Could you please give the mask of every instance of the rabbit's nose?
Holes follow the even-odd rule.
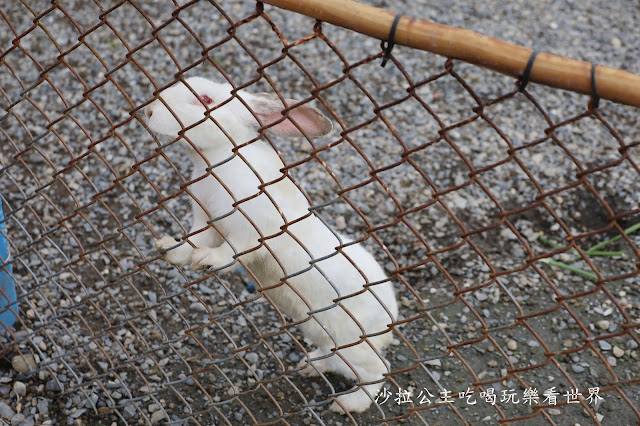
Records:
[[[145,115],[146,115],[149,120],[153,114],[153,112],[152,108],[149,107],[151,106],[147,106],[145,109]]]

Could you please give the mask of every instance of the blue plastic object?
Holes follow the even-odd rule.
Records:
[[[7,262],[9,258],[9,245],[6,236],[6,227],[2,207],[2,203],[0,200],[0,290],[0,333],[4,328],[13,326],[17,318],[18,308],[15,285],[12,275],[12,265]]]
[[[253,282],[249,281],[245,286],[246,290],[250,293],[254,293],[256,290],[256,288]],[[238,268],[234,271],[243,275],[246,274],[246,273],[243,268]]]

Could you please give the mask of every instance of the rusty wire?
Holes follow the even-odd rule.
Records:
[[[385,385],[395,395],[398,388],[414,387],[414,401],[405,405],[374,405],[364,414],[346,414],[354,425],[407,419],[416,424],[474,424],[487,416],[504,423],[535,418],[556,425],[552,409],[562,409],[572,417],[582,412],[599,425],[598,408],[581,397],[576,405],[561,400],[553,406],[539,402],[528,406],[478,403],[472,411],[460,401],[422,404],[415,399],[423,386],[434,392],[452,390],[454,397],[470,388],[476,396],[501,383],[519,389],[554,385],[543,381],[555,372],[564,389],[578,389],[586,396],[590,387],[599,386],[605,404],[614,404],[626,423],[640,419],[640,374],[627,366],[638,356],[633,343],[616,367],[599,342],[609,342],[624,348],[626,342],[640,343],[637,294],[624,289],[640,277],[640,252],[636,236],[624,232],[640,218],[640,206],[625,204],[614,181],[602,188],[592,178],[622,165],[640,180],[637,134],[621,134],[616,114],[592,107],[583,95],[570,99],[581,104],[558,120],[541,99],[545,89],[531,85],[521,93],[513,80],[492,92],[483,89],[481,80],[469,83],[464,63],[438,57],[439,69],[428,75],[415,74],[404,66],[396,48],[385,71],[392,67],[404,79],[402,96],[379,101],[371,82],[362,83],[358,72],[365,67],[377,67],[383,55],[382,46],[349,61],[320,23],[307,21],[306,36],[289,41],[261,4],[236,21],[216,2],[177,3],[171,17],[159,23],[137,2],[119,2],[107,7],[96,0],[96,22],[90,25],[74,19],[74,10],[57,1],[46,9],[21,1],[32,25],[16,26],[12,16],[0,11],[10,37],[2,39],[0,80],[3,115],[0,133],[1,189],[14,278],[18,287],[19,319],[15,327],[2,326],[4,354],[14,357],[37,355],[34,368],[16,377],[35,386],[55,382],[62,405],[78,396],[88,409],[79,416],[87,422],[325,424],[340,420],[326,410],[336,396],[350,388],[330,376],[314,379],[314,387],[298,376],[282,348],[307,356],[307,347],[295,323],[283,314],[249,270],[258,292],[238,295],[246,278],[201,274],[168,267],[151,245],[170,225],[180,227],[185,240],[193,234],[186,230],[179,203],[191,199],[193,181],[173,156],[178,142],[159,139],[144,130],[142,110],[162,90],[205,65],[234,86],[234,92],[261,84],[285,98],[290,90],[271,71],[286,62],[312,86],[301,100],[321,104],[338,129],[329,141],[305,140],[307,148],[292,159],[281,152],[283,142],[260,133],[281,155],[292,178],[320,169],[330,191],[319,201],[309,194],[310,214],[327,219],[323,212],[340,205],[351,211],[354,241],[368,244],[378,258],[387,258],[386,271],[403,297],[400,318],[391,325],[396,343]],[[576,147],[565,140],[565,130],[595,124],[615,142],[615,158],[582,160]],[[528,160],[531,151],[548,148],[568,158],[573,171],[568,182],[549,188]],[[503,144],[502,157],[480,165],[456,133],[481,122]],[[473,105],[446,119],[434,106],[440,95],[426,99],[422,89],[446,79],[473,101]],[[496,190],[490,176],[500,167],[518,167],[531,190],[526,205],[515,205]],[[321,43],[340,65],[341,74],[326,81],[316,78],[320,70],[307,68],[297,53],[312,43]],[[523,106],[538,116],[543,126],[534,138],[516,142],[494,110],[507,117]],[[394,122],[392,111],[404,102],[420,106],[420,119],[429,118],[437,128],[417,140],[404,140],[402,127],[422,123]],[[348,83],[367,99],[370,115],[347,120],[328,94]],[[215,58],[218,49],[233,41],[256,68],[252,78],[236,78]],[[217,12],[223,29],[205,40],[182,16],[205,5]],[[280,42],[268,62],[261,59],[239,33],[257,24]],[[561,237],[552,248],[520,229],[521,218],[550,217]],[[446,181],[429,173],[428,159],[441,146],[464,170],[459,180]],[[384,176],[388,172],[410,170],[428,196],[409,201]],[[562,200],[574,191],[592,196],[591,210],[605,211],[600,222],[564,211]],[[488,201],[492,214],[479,219],[453,205],[450,196],[466,191]],[[366,137],[358,133],[375,123],[386,129],[390,144],[400,148],[374,159]],[[350,148],[369,169],[348,180],[327,157]],[[145,39],[131,38],[126,28],[118,28],[109,18],[125,7],[145,22]],[[596,243],[619,236],[616,248],[626,253],[613,267],[595,259],[587,250]],[[174,75],[159,75],[146,62],[145,49],[158,44],[178,70]],[[582,309],[588,299],[611,309],[616,327],[597,328]],[[549,300],[525,304],[514,282],[533,275]],[[588,383],[570,367],[572,356],[590,356],[602,375],[598,383]],[[376,185],[395,210],[386,216],[364,206],[361,192]],[[199,48],[185,59],[174,51],[164,30],[174,25]],[[583,269],[595,275],[595,280],[573,275],[541,261],[574,256]],[[77,39],[59,42],[46,17],[56,15],[76,29]],[[476,257],[484,270],[470,281],[448,256]],[[524,256],[513,262],[502,261],[512,255],[491,250],[491,244],[509,234]],[[447,238],[436,237],[434,231],[416,225],[417,217],[441,212]],[[486,293],[515,314],[496,325],[488,320]],[[92,35],[104,31],[125,53],[111,57],[93,45]],[[54,46],[50,56],[41,58],[24,43],[37,32]],[[136,82],[123,82],[118,73],[132,66],[153,90],[134,94]],[[390,244],[399,229],[416,255],[411,259],[400,258]],[[530,361],[506,343],[514,339],[541,349]],[[99,67],[87,76],[74,57],[81,51],[98,61]],[[579,334],[569,344],[558,343],[560,321],[571,324]],[[448,325],[441,314],[462,312],[469,324]],[[102,94],[106,86],[121,99],[117,113]],[[23,75],[13,63],[20,57],[31,64],[33,75]],[[260,374],[246,356],[251,351],[268,366]],[[145,150],[127,132],[143,131],[148,141]],[[43,104],[39,96],[49,89],[57,105]],[[123,149],[128,162],[114,161],[112,149]],[[88,107],[97,115],[88,121],[75,112]],[[226,330],[237,322],[244,329],[242,337]],[[173,176],[159,183],[157,167]],[[263,182],[256,197],[275,182]],[[273,235],[260,235],[266,248]]]

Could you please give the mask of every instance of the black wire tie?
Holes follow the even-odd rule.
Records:
[[[525,89],[529,81],[531,71],[535,60],[538,53],[538,51],[534,49],[529,59],[519,83],[518,91],[522,93]]]
[[[597,64],[592,64],[591,71],[591,85],[592,101],[591,106],[595,109],[599,107],[599,104],[600,98],[597,92],[595,73]]]
[[[391,52],[395,44],[394,37],[395,39],[395,34],[398,23],[400,19],[403,15],[395,15],[395,17],[390,30],[388,40],[385,49],[381,66],[384,67],[390,58]]]

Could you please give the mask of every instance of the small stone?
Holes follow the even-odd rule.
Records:
[[[596,322],[596,326],[602,330],[608,330],[610,326],[610,321],[606,320],[601,320]]]
[[[624,350],[617,346],[614,346],[613,349],[613,353],[617,358],[621,358],[625,354]]]
[[[249,364],[255,364],[259,361],[259,357],[257,353],[250,352],[245,355],[245,358]]]
[[[336,228],[337,230],[341,230],[345,229],[347,225],[344,216],[341,215],[336,218]]]
[[[599,341],[599,345],[602,350],[605,351],[611,350],[612,346],[607,341],[601,340],[603,341]]]
[[[158,404],[154,403],[149,405],[148,410],[151,413],[153,413],[159,410],[160,410],[161,407]]]
[[[16,394],[20,396],[24,396],[26,393],[26,386],[23,382],[17,381],[13,384],[13,389]]]
[[[607,362],[612,366],[610,367],[615,367],[617,365],[617,361],[615,357],[612,356],[608,356],[610,357],[607,357]]]
[[[584,368],[581,365],[577,364],[573,364],[572,366],[572,370],[576,373],[580,373],[584,372]]]
[[[207,311],[207,307],[201,303],[199,302],[192,302],[190,306],[190,311],[202,312],[206,312]]]
[[[129,405],[125,406],[124,411],[127,416],[127,417],[131,417],[135,416],[136,413],[136,409],[134,405],[132,404],[127,404]]]
[[[35,357],[31,353],[27,355],[18,355],[14,356],[11,362],[12,366],[15,371],[19,373],[26,374],[36,369],[37,367],[37,363]]]
[[[555,415],[553,416],[561,415],[562,413],[563,412],[559,409],[555,408],[551,408],[546,411],[551,415]]]
[[[11,420],[11,425],[19,425],[26,421],[26,420],[25,416],[21,413],[17,413]]]
[[[296,361],[297,363],[300,359],[300,355],[296,352],[291,352],[288,357],[289,359],[290,360],[295,363]]]
[[[509,340],[507,344],[507,348],[512,351],[516,350],[518,346],[516,341],[514,340]]]
[[[488,295],[482,292],[476,292],[475,295],[476,299],[481,302],[486,300],[488,299]]]
[[[37,408],[40,413],[43,414],[48,412],[49,402],[49,400],[47,399],[41,399],[37,404]]]
[[[155,412],[151,415],[151,423],[156,423],[165,418],[165,414],[164,411],[160,410]]]
[[[87,410],[86,408],[82,408],[75,411],[69,415],[72,418],[78,418],[84,414]]]
[[[9,405],[2,401],[0,401],[0,417],[6,420],[10,420],[15,416],[15,412],[13,410]]]
[[[62,391],[62,390],[59,383],[54,379],[52,379],[48,381],[45,388],[47,391],[54,392],[58,392]]]

